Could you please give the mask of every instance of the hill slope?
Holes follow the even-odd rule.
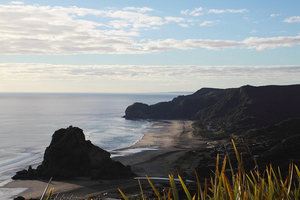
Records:
[[[256,87],[247,85],[239,88],[222,89],[204,88],[199,90],[193,94],[185,96],[179,96],[168,102],[163,102],[152,105],[148,105],[141,103],[136,103],[128,107],[125,112],[125,119],[192,119],[204,124],[209,124],[214,127],[230,130],[243,129],[262,127],[274,124],[286,119],[291,118],[300,117],[300,85],[280,86],[264,86]]]

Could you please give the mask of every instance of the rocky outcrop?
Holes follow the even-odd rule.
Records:
[[[127,119],[149,119],[150,117],[149,113],[150,107],[149,105],[142,103],[137,102],[132,105],[128,107],[127,108],[125,112],[125,116],[123,116]]]
[[[222,89],[204,88],[199,90],[193,94],[185,96],[179,96],[168,102],[163,102],[152,105],[148,105],[140,103],[136,103],[128,107],[125,112],[125,119],[184,119],[195,120],[202,124],[210,125],[218,129],[223,129],[229,131],[235,131],[243,129],[258,128],[275,124],[285,119],[300,117],[300,85],[280,86],[264,86],[256,87],[247,85],[239,88]]]
[[[52,177],[60,179],[68,179],[78,177],[90,177],[93,179],[115,179],[129,177],[134,175],[128,166],[124,166],[121,162],[113,161],[110,157],[110,153],[92,144],[89,140],[85,140],[85,136],[83,132],[80,128],[70,126],[66,129],[59,129],[53,134],[51,143],[46,149],[44,155],[44,159],[41,165],[38,166],[37,169],[28,168],[28,170],[24,170],[17,172],[13,179],[35,179],[39,178],[46,179]]]

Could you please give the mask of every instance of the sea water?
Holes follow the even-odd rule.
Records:
[[[131,145],[138,141],[152,124],[150,121],[141,120],[137,121],[131,120],[126,120],[122,117],[125,113],[125,108],[135,102],[144,102],[150,104],[162,101],[168,101],[177,95],[175,94],[93,94],[29,94],[15,93],[11,94],[5,93],[0,94],[0,199],[10,199],[14,194],[22,191],[22,188],[14,189],[3,188],[2,186],[9,182],[16,171],[26,168],[30,165],[37,166],[42,161],[42,157],[45,149],[50,143],[51,137],[55,130],[62,128],[66,128],[71,125],[82,128],[87,139],[91,140],[93,144],[97,145],[102,148],[109,151],[126,147]]]

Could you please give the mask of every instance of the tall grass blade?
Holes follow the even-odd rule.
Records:
[[[226,165],[227,157],[225,156],[223,160],[222,171],[221,169],[221,174],[225,172]]]
[[[47,197],[46,200],[50,200],[51,197],[54,190],[54,188],[52,186],[50,189]]]
[[[226,176],[224,177],[225,179],[226,185],[225,183],[226,187],[229,197],[230,200],[233,200],[232,194],[232,192],[233,194],[232,189],[229,182],[228,178]]]
[[[241,161],[239,153],[235,144],[234,140],[232,138],[232,142],[234,149],[235,153],[238,163],[238,164],[241,169],[243,173],[244,171],[242,161]]]
[[[174,200],[179,200],[179,197],[177,189],[175,183],[173,175],[169,175],[170,184],[171,186]]]
[[[300,178],[300,172],[298,167],[296,166],[298,165],[294,165],[298,178],[299,180]]]
[[[46,193],[50,184],[51,184],[52,180],[53,177],[51,177],[46,187],[45,188],[41,197],[40,200],[43,200]]]
[[[169,188],[168,193],[168,200],[171,199],[171,188]]]
[[[124,193],[122,192],[120,188],[118,188],[118,190],[123,198],[124,200],[128,200],[128,199]]]
[[[194,173],[196,178],[197,184],[198,196],[198,200],[199,200],[201,199],[199,198],[204,199],[202,190],[198,175],[195,169],[194,168]]]
[[[196,194],[195,194],[192,199],[193,200],[197,199],[196,198]]]
[[[229,164],[232,177],[233,185],[234,183],[234,173],[233,169],[230,158],[227,152],[228,162]]]
[[[191,194],[190,193],[182,179],[180,175],[178,175],[180,182],[183,188],[188,199],[188,200],[192,200]]]
[[[140,189],[142,197],[142,200],[145,200],[142,187],[140,181],[140,179],[138,179],[138,182]]]
[[[290,174],[289,179],[289,183],[287,191],[287,195],[289,195],[291,188],[293,176],[293,164],[290,164],[290,171],[289,169]]]
[[[146,176],[147,179],[149,183],[156,195],[158,199],[159,200],[161,200],[161,198],[160,194],[154,186],[148,176]]]

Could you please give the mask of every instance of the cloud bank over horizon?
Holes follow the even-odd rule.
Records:
[[[62,82],[67,83],[66,85],[72,84],[77,87],[81,88],[80,92],[100,92],[104,90],[100,84],[114,82],[116,88],[111,88],[105,92],[122,92],[124,85],[128,84],[126,90],[130,92],[134,92],[138,83],[143,83],[137,87],[141,87],[139,92],[163,92],[172,91],[172,87],[182,91],[189,91],[199,89],[202,87],[217,87],[221,88],[236,87],[238,82],[240,82],[239,86],[247,84],[261,85],[274,84],[296,84],[299,79],[300,73],[300,65],[285,65],[263,66],[208,66],[186,65],[174,66],[176,65],[163,65],[159,66],[151,65],[140,66],[134,65],[59,65],[39,63],[0,63],[0,92],[7,92],[4,87],[8,81],[14,81],[15,86],[22,89],[21,91],[39,92],[43,91],[43,84],[36,86],[36,82],[61,83],[55,86],[67,90]],[[144,88],[145,84],[149,86],[154,85],[160,89],[152,90],[149,88]],[[81,83],[87,83],[87,88],[80,87]],[[99,87],[99,90],[88,90],[95,87]],[[289,82],[285,81],[283,77],[289,77]],[[52,87],[53,91],[58,88]],[[23,85],[24,81],[28,84]],[[211,82],[213,79],[215,82]]]

